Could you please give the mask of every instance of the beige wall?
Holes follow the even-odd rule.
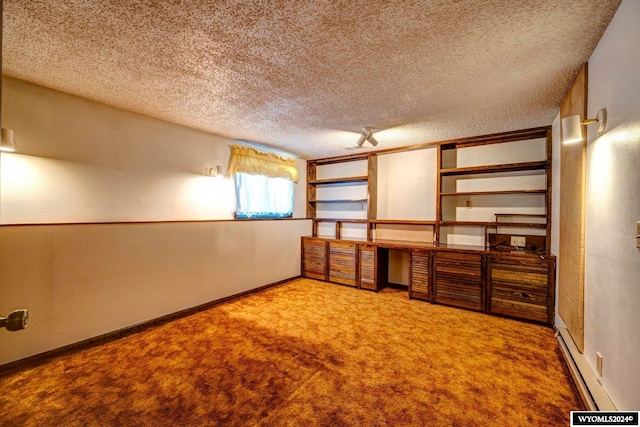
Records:
[[[3,153],[0,157],[0,224],[193,220],[232,219],[235,205],[234,181],[227,177],[214,178],[204,175],[209,168],[221,165],[226,169],[233,140],[122,110],[10,78],[3,78],[2,103],[2,126],[14,130],[18,146],[17,153]],[[305,217],[306,179],[306,161],[298,160],[300,182],[295,185],[295,204],[294,217]]]
[[[30,322],[28,329],[12,333],[0,329],[0,365],[231,295],[300,275],[300,236],[311,233],[310,220],[274,220],[270,221],[225,221],[169,223],[0,226],[0,313],[6,314],[17,308],[29,308]]]
[[[2,126],[15,130],[18,152],[0,154],[0,314],[5,315],[16,308],[29,308],[30,324],[26,330],[13,333],[0,329],[0,365],[231,295],[300,275],[300,236],[312,233],[310,220],[163,222],[232,219],[236,197],[231,178],[205,176],[205,170],[219,164],[226,168],[232,140],[114,108],[16,80],[3,78],[2,103]],[[295,185],[294,216],[305,218],[306,161],[298,160],[301,182]],[[126,224],[126,220],[151,223]],[[107,224],[88,224],[94,222],[112,222]]]

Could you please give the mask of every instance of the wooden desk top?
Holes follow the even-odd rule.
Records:
[[[361,243],[373,245],[384,248],[399,249],[418,249],[441,250],[472,253],[487,254],[495,254],[526,257],[539,256],[543,259],[555,259],[555,255],[549,252],[541,251],[509,250],[503,247],[499,249],[486,248],[482,246],[460,245],[418,241],[393,240],[381,239],[372,239],[352,237],[336,239],[330,236],[320,236],[316,237],[308,236],[304,237],[319,239],[329,241],[335,241],[351,243]]]

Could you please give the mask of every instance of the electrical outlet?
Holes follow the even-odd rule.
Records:
[[[597,373],[601,378],[603,375],[603,356],[598,352],[596,352],[596,369]]]
[[[518,247],[525,247],[526,245],[526,238],[523,236],[511,236],[511,246]]]

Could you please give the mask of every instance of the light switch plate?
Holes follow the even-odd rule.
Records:
[[[640,221],[638,221],[637,224],[636,238],[637,248],[639,248],[640,250]]]
[[[599,376],[602,377],[603,375],[603,356],[598,352],[596,352],[596,370]]]

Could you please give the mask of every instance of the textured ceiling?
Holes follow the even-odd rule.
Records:
[[[361,127],[386,129],[375,134],[380,149],[546,125],[550,125],[580,65],[588,60],[621,0],[474,0],[470,1],[424,0],[420,1],[240,0],[193,1],[183,0],[4,0],[3,23],[3,74],[113,106],[225,136],[259,142],[310,158],[349,154],[344,148],[355,145]]]

